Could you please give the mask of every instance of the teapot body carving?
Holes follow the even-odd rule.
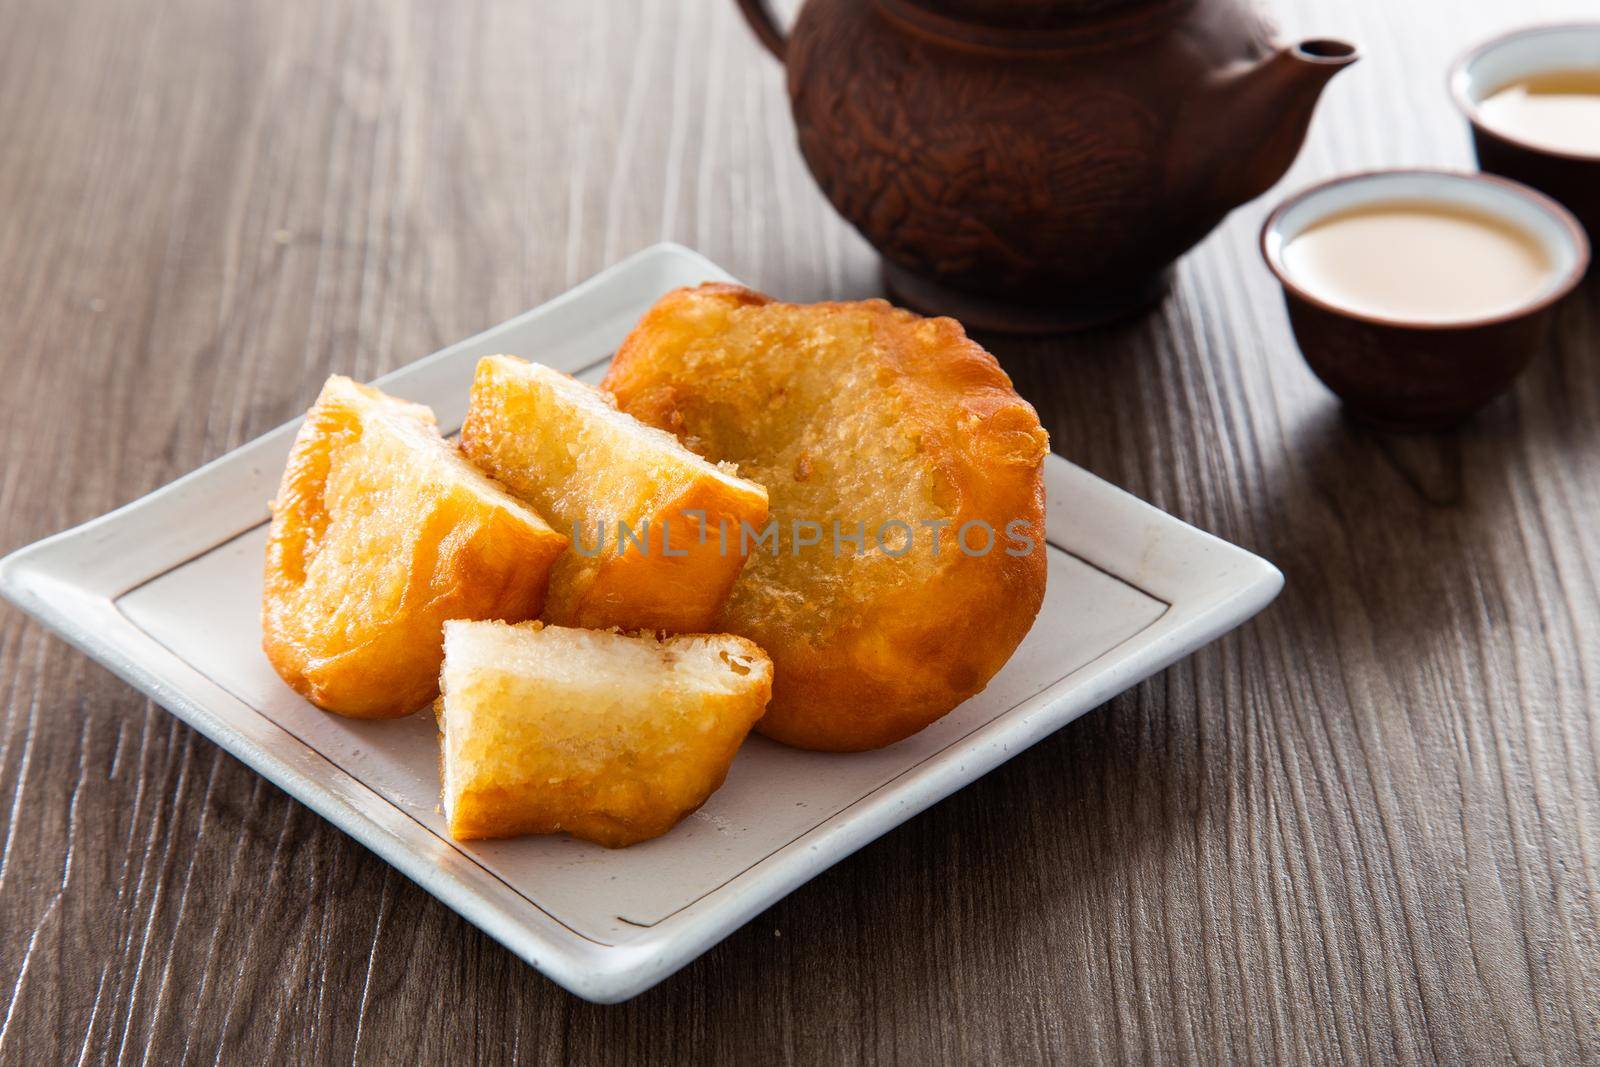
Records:
[[[1022,0],[808,0],[786,41],[761,0],[739,0],[761,40],[783,59],[801,152],[827,198],[882,254],[887,282],[901,300],[924,310],[955,315],[973,326],[1028,333],[1073,328],[1121,316],[1160,296],[1169,265],[1212,229],[1231,208],[1269,189],[1294,160],[1323,84],[1356,56],[1342,41],[1311,41],[1280,49],[1247,0],[1144,0],[1137,2]]]

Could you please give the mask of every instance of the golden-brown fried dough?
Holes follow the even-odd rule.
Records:
[[[450,834],[459,840],[561,831],[614,848],[666,833],[720,787],[737,750],[770,696],[772,669],[769,659],[749,641],[728,635],[638,636],[529,623],[514,625],[452,621],[445,626],[446,652],[439,703],[444,812]]]
[[[464,459],[438,432],[430,409],[336,376],[328,380],[296,438],[273,508],[263,595],[263,649],[282,679],[323,709],[365,719],[405,716],[428,703],[437,691],[445,620],[455,618],[524,620],[540,612],[552,563],[566,539]]]
[[[717,626],[756,641],[775,661],[774,694],[759,731],[799,747],[844,751],[884,746],[918,731],[982,689],[1027,633],[1041,603],[1045,584],[1042,467],[1049,443],[1032,407],[1018,396],[998,364],[951,319],[925,319],[877,300],[792,306],[738,286],[711,284],[669,293],[646,315],[622,346],[604,383],[626,413],[678,434],[690,448],[712,460],[732,462],[768,490],[771,516],[779,522],[780,552],[753,551]],[[955,543],[964,525],[986,522],[994,540],[988,552],[968,556]],[[866,550],[833,536],[836,521],[846,539],[865,526]],[[986,541],[982,526],[971,525],[965,543],[976,550]],[[793,527],[795,520],[821,525],[820,546],[803,546],[817,531]]]
[[[736,537],[730,544],[718,535],[720,526],[764,522],[767,509],[766,490],[686,450],[674,437],[617,411],[610,396],[549,368],[509,356],[490,356],[479,361],[461,441],[464,453],[571,536],[573,546],[558,558],[551,581],[545,619],[563,625],[698,632],[709,629],[745,561]],[[619,523],[631,533],[624,539]]]

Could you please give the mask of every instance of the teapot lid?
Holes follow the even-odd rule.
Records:
[[[1083,18],[1136,5],[1142,0],[902,0],[910,5],[942,18],[997,27],[1046,29],[1060,27]]]

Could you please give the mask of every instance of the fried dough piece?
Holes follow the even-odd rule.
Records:
[[[769,653],[775,664],[774,695],[760,732],[802,748],[844,751],[879,747],[910,736],[982,689],[1025,636],[1041,604],[1046,578],[1042,469],[1049,442],[1032,407],[1019,397],[995,360],[950,319],[925,319],[877,300],[793,306],[733,285],[709,284],[667,294],[624,342],[604,383],[623,411],[676,434],[707,459],[736,462],[746,476],[766,486],[780,538],[779,552],[753,552],[716,626],[749,637]],[[994,532],[988,553],[968,556],[955,543],[964,524],[981,520]],[[833,535],[835,521],[847,539],[863,523],[868,537],[862,549]],[[804,547],[817,531],[793,527],[796,520],[822,526],[821,545]],[[971,527],[965,542],[977,550],[986,541],[981,527]]]
[[[761,525],[768,511],[766,490],[688,451],[673,437],[617,411],[610,396],[545,366],[502,355],[483,358],[478,364],[460,442],[466,455],[545,515],[574,542],[554,567],[545,618],[552,623],[595,628],[656,629],[688,634],[708,630],[746,559],[737,536],[740,522]],[[618,523],[626,523],[630,534],[625,540]],[[731,528],[735,537],[723,538],[723,527]]]
[[[769,700],[772,672],[770,660],[752,643],[731,635],[640,636],[529,623],[514,626],[480,622],[446,623],[445,657],[439,702],[444,812],[450,834],[458,840],[561,832],[616,848],[661,835],[703,804],[722,783],[737,750]]]
[[[313,703],[329,711],[360,718],[390,718],[412,713],[436,695],[446,618],[523,620],[536,616],[542,607],[551,565],[566,543],[541,517],[471,465],[439,434],[431,410],[336,375],[328,380],[297,436],[272,510],[263,594],[263,648],[281,678]]]

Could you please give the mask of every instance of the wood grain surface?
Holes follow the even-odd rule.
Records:
[[[1258,620],[1086,717],[794,893],[652,993],[609,1009],[573,999],[306,809],[8,606],[0,612],[0,1062],[628,1062],[1600,1062],[1600,290],[1593,281],[1560,312],[1558,334],[1512,395],[1457,433],[1387,437],[1352,426],[1301,362],[1254,238],[1266,209],[1288,191],[1336,171],[1395,164],[1470,165],[1467,137],[1442,87],[1447,60],[1471,41],[1515,22],[1595,10],[1591,1],[1283,0],[1276,12],[1287,33],[1348,35],[1368,57],[1332,84],[1295,171],[1183,261],[1174,295],[1148,319],[1068,340],[993,343],[1065,456],[1171,512],[1274,559],[1289,579],[1284,596]],[[348,0],[0,0],[0,552],[126,503],[300,413],[331,370],[370,378],[537,304],[642,246],[671,237],[787,299],[859,296],[879,290],[874,257],[817,194],[796,152],[779,70],[736,18],[731,0]]]

